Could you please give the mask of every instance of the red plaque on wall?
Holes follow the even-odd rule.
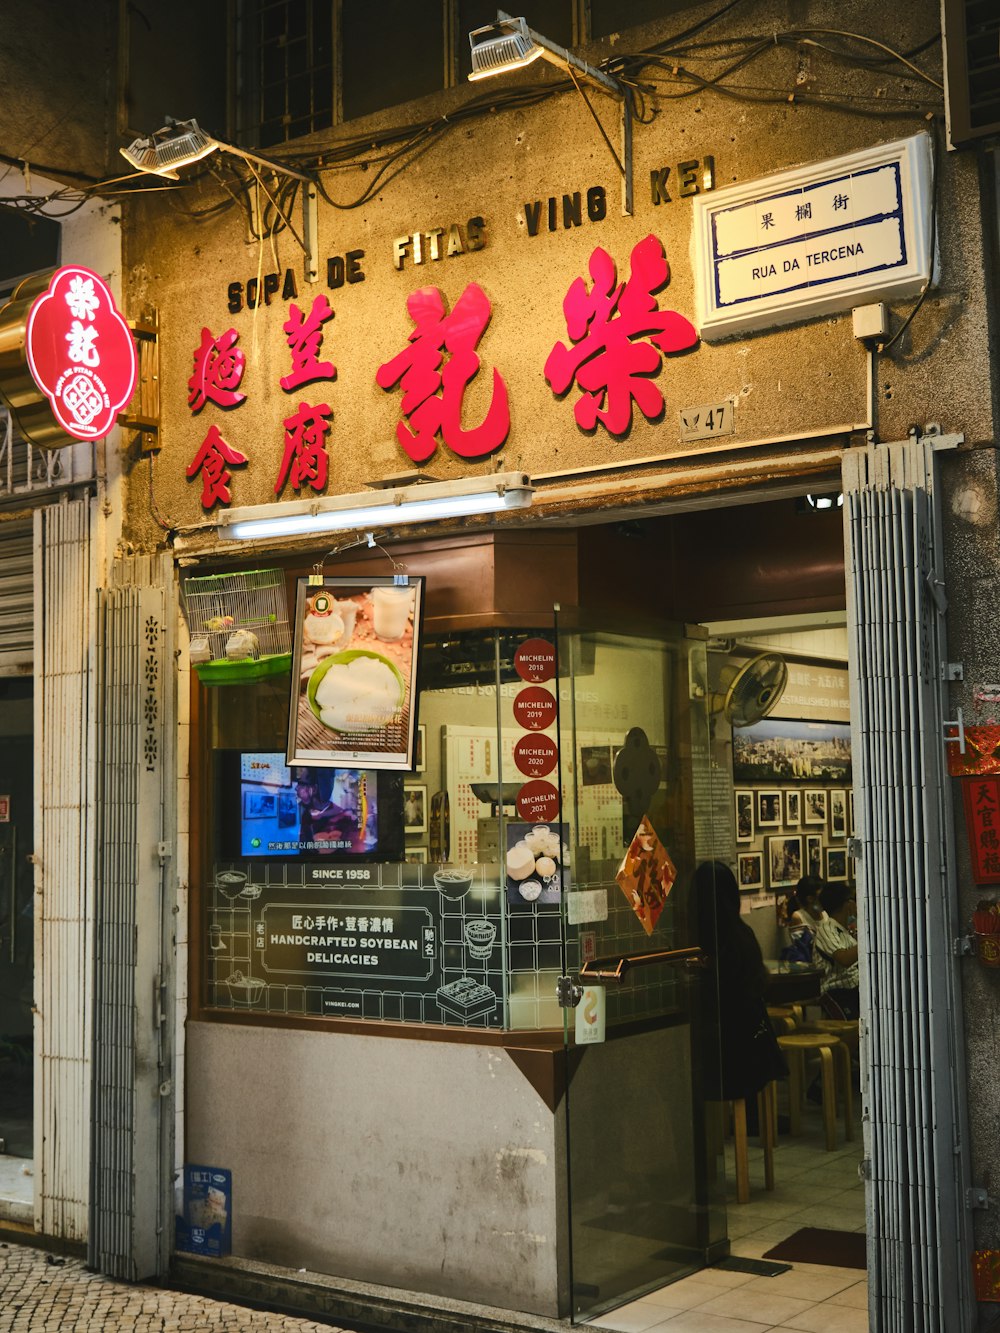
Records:
[[[550,822],[558,816],[559,806],[559,798],[557,788],[548,781],[534,780],[524,784],[518,794],[516,805],[520,818],[529,822]]]
[[[977,777],[967,777],[962,780],[962,786],[973,878],[976,884],[1000,884],[1000,776],[986,775]]]
[[[513,702],[513,712],[516,722],[527,731],[539,731],[547,729],[555,721],[556,709],[556,700],[549,691],[538,686],[528,686],[519,692]]]
[[[515,652],[514,661],[515,668],[519,676],[526,681],[536,683],[547,681],[555,676],[555,649],[553,644],[540,638],[525,640]]]
[[[535,778],[545,777],[553,771],[558,761],[558,750],[554,741],[548,736],[530,733],[519,740],[514,749],[514,762],[519,771],[528,777]]]

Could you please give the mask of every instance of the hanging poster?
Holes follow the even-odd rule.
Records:
[[[406,771],[414,769],[416,677],[423,588],[423,579],[396,576],[378,579],[325,578],[319,584],[299,579],[293,634],[294,652],[287,759],[290,764]]]
[[[663,845],[647,817],[643,816],[616,874],[616,880],[647,935],[651,934],[662,912],[677,875],[676,869],[667,850]]]
[[[976,884],[1000,884],[1000,777],[993,775],[963,778],[962,787],[973,879]]]

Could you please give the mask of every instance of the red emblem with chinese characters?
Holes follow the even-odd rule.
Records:
[[[33,303],[28,316],[24,349],[32,378],[46,396],[61,428],[75,439],[92,440],[105,436],[115,422],[116,416],[133,395],[137,368],[133,337],[105,282],[96,274],[78,265],[57,269],[47,290]]]
[[[495,452],[506,440],[510,424],[507,388],[498,371],[494,368],[491,403],[480,425],[463,429],[462,413],[465,390],[481,366],[475,349],[491,317],[490,300],[477,284],[469,283],[450,314],[446,315],[443,294],[432,286],[411,292],[406,305],[415,326],[409,336],[407,348],[377,369],[376,382],[387,391],[402,383],[402,415],[408,420],[397,423],[396,434],[400,445],[415,463],[425,463],[436,450],[438,433],[451,451],[462,458],[480,458]]]
[[[576,278],[562,302],[571,348],[558,341],[547,358],[543,374],[556,395],[566,394],[574,380],[583,392],[573,408],[578,425],[592,431],[600,421],[612,435],[623,435],[631,425],[633,399],[648,420],[657,419],[664,409],[664,397],[649,377],[661,368],[662,355],[688,350],[698,342],[698,332],[686,318],[674,311],[660,311],[654,294],[668,284],[670,271],[661,242],[651,234],[633,248],[629,281],[618,285],[615,262],[600,246],[593,251],[588,265],[593,284],[588,292],[584,279]]]

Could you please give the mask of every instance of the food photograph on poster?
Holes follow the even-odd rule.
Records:
[[[767,838],[768,876],[768,886],[773,889],[793,887],[802,876],[802,835],[792,836],[771,836]]]
[[[319,585],[308,578],[299,579],[293,635],[293,682],[287,756],[289,762],[336,767],[354,764],[376,769],[412,771],[415,763],[415,691],[423,580],[398,577],[380,579],[323,579]]]

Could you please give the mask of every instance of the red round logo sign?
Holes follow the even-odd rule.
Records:
[[[75,439],[92,440],[105,436],[135,389],[136,357],[131,331],[116,307],[110,291],[98,275],[78,265],[57,270],[47,290],[31,305],[26,326],[25,353],[32,378],[46,396],[61,428]]]
[[[551,773],[556,766],[558,758],[558,750],[556,744],[550,737],[544,735],[530,734],[520,739],[514,749],[514,762],[519,771],[529,777],[543,777]]]
[[[519,691],[513,702],[513,712],[516,722],[526,730],[533,731],[546,730],[555,721],[556,711],[556,699],[542,687],[530,686]]]
[[[556,788],[552,783],[541,780],[533,780],[524,784],[518,794],[516,805],[517,811],[521,818],[529,822],[549,822],[557,817],[559,810],[559,796]]]
[[[529,682],[543,682],[553,678],[555,671],[555,649],[551,643],[542,639],[537,638],[527,640],[517,649],[514,658],[515,669],[521,678]]]

